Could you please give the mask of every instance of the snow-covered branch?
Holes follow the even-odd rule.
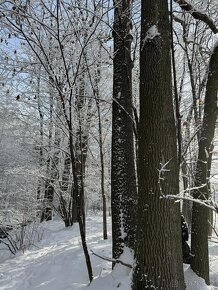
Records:
[[[190,4],[187,1],[183,0],[174,0],[181,8],[183,10],[190,13],[195,19],[200,20],[207,24],[209,26],[213,33],[218,33],[218,27],[217,29],[216,25],[212,19],[207,15],[203,12],[200,11],[195,8]]]
[[[184,200],[197,203],[210,209],[217,213],[218,213],[218,204],[210,200],[206,200],[196,199],[189,195],[184,196],[178,195],[167,195],[162,198],[174,199],[180,201],[180,200]]]

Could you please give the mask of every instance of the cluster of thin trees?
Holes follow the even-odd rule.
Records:
[[[96,191],[94,183],[98,183],[97,192],[101,199],[100,207],[103,212],[103,238],[107,239],[107,199],[111,198],[113,262],[117,262],[126,249],[131,249],[135,259],[133,272],[132,289],[185,289],[182,259],[181,222],[181,208],[191,230],[191,268],[209,284],[208,236],[211,232],[213,221],[211,212],[218,210],[212,199],[210,184],[213,146],[217,115],[218,65],[218,45],[214,45],[215,35],[218,31],[215,21],[217,16],[216,1],[146,0],[140,1],[122,0],[64,1],[60,0],[4,1],[0,5],[0,18],[2,29],[1,42],[4,46],[1,59],[1,71],[4,77],[1,93],[16,98],[17,106],[34,115],[37,129],[33,134],[37,156],[37,186],[35,190],[36,214],[42,221],[51,219],[54,211],[62,218],[66,226],[71,226],[78,221],[90,282],[93,278],[92,268],[86,241],[86,210],[91,190]],[[111,152],[109,135],[112,131]],[[92,174],[98,170],[97,178]],[[111,197],[108,191],[111,186]]]

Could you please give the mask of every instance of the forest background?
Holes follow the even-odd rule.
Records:
[[[1,226],[3,232],[16,227],[23,236],[26,225],[37,220],[49,220],[56,214],[64,221],[66,228],[78,221],[90,279],[92,280],[91,266],[86,241],[86,217],[89,211],[103,213],[103,238],[107,239],[107,228],[106,217],[112,214],[113,232],[113,258],[118,259],[125,250],[125,246],[136,250],[136,257],[140,257],[140,251],[133,241],[143,239],[135,231],[140,231],[140,224],[134,231],[137,213],[132,210],[136,207],[137,194],[143,194],[141,188],[155,188],[158,198],[165,196],[171,202],[182,199],[181,207],[190,229],[194,229],[192,248],[197,258],[193,259],[192,268],[209,283],[207,240],[214,230],[213,213],[217,211],[216,200],[216,140],[215,135],[217,111],[217,17],[218,5],[216,0],[204,1],[165,1],[154,4],[150,1],[94,1],[0,1],[1,36],[0,85],[1,94],[0,119],[1,133],[0,170]],[[171,164],[172,152],[153,160],[155,152],[166,150],[166,139],[172,139],[172,151],[176,148],[178,168],[171,167],[170,172],[180,170],[180,183],[167,185],[163,183]],[[142,147],[147,143],[142,134],[144,130],[159,144],[158,148],[148,143],[145,148],[150,154],[155,185],[145,184],[143,180],[149,180],[149,175],[144,174]],[[142,67],[147,73],[145,78],[154,80],[154,86],[167,98],[150,97],[152,105],[143,103],[142,95],[149,92],[153,87],[143,87]],[[7,241],[8,248],[13,252],[26,247],[24,235],[18,242],[13,237]],[[174,230],[179,227],[179,216],[173,208],[171,217],[176,217],[171,229],[169,216],[163,216],[167,228]],[[162,224],[156,218],[158,206],[150,222],[155,232]],[[157,51],[159,35],[166,38],[167,45]],[[156,132],[142,127],[148,121],[156,124]],[[176,253],[178,263],[180,254],[163,237],[162,241]],[[160,16],[163,26],[150,25]],[[177,273],[180,281],[179,288],[183,289],[182,273]],[[180,244],[178,231],[174,242]],[[134,290],[142,287],[135,282]],[[151,284],[159,283],[155,277]],[[160,61],[154,62],[159,53]],[[169,112],[171,120],[165,119]],[[174,89],[171,97],[171,82]],[[171,62],[168,57],[171,48]],[[169,83],[167,88],[161,84]],[[171,34],[171,45],[168,39]],[[150,50],[153,46],[154,55]]]

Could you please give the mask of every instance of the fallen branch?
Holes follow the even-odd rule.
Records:
[[[115,259],[103,256],[100,255],[95,253],[91,250],[91,253],[95,256],[96,256],[101,259],[114,263],[119,264],[121,264],[131,269],[132,269],[132,265],[126,263],[118,259]]]
[[[209,26],[213,33],[218,33],[218,29],[215,24],[214,22],[209,16],[202,12],[196,9],[190,4],[187,1],[183,0],[174,0],[181,8],[181,9],[185,11],[190,12],[190,13],[195,19],[200,20],[207,24]]]

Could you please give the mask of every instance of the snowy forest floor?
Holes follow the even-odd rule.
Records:
[[[87,272],[78,229],[77,225],[69,228],[65,228],[63,222],[57,219],[53,221],[45,222],[40,225],[40,230],[43,234],[41,240],[23,253],[18,253],[14,256],[9,253],[1,243],[0,246],[0,290],[34,290],[38,289],[45,290],[111,290],[115,289],[124,290],[130,290],[131,274],[131,270],[124,266],[118,264],[112,272],[111,269],[111,262],[100,259],[92,254],[91,258],[94,274],[94,279],[91,285],[89,285]],[[87,219],[87,240],[89,249],[100,255],[111,257],[111,234],[110,221],[108,218],[109,232],[109,239],[105,241],[102,238],[102,218],[99,216],[92,216]],[[184,265],[187,290],[218,289],[218,243],[210,242],[210,260],[211,286],[206,286],[203,280],[197,277],[191,270],[188,265]],[[127,255],[121,258],[125,262],[130,262],[131,257]]]

